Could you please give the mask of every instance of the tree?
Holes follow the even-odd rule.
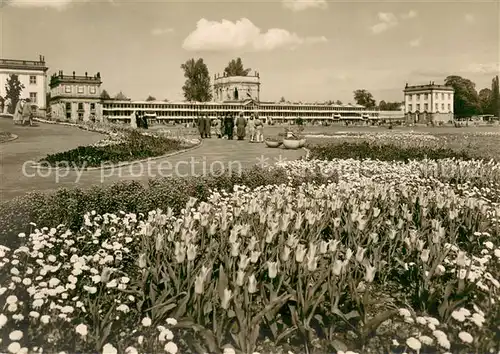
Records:
[[[50,103],[51,99],[51,94],[52,93],[48,92],[46,94],[46,112],[47,114],[51,113],[51,107]]]
[[[296,118],[295,123],[296,125],[301,126],[302,126],[304,122],[302,118],[301,117],[297,117],[299,118]]]
[[[454,114],[459,117],[469,117],[474,115],[478,113],[480,109],[479,98],[473,82],[468,79],[463,78],[459,76],[454,75],[448,76],[445,80],[445,85],[450,86],[454,88]]]
[[[490,110],[493,115],[500,118],[500,99],[499,80],[499,76],[497,75],[492,81],[492,87],[491,92],[492,90],[491,98],[491,102],[490,106],[491,106]]]
[[[224,73],[228,76],[246,76],[250,73],[251,69],[249,68],[245,69],[242,62],[241,58],[238,57],[236,60],[234,59],[230,61],[224,70]]]
[[[105,90],[104,89],[101,93],[100,98],[104,100],[112,99],[111,98],[111,97],[107,91]]]
[[[479,93],[479,98],[480,110],[482,114],[490,114],[492,110],[492,90],[488,88],[483,88]]]
[[[364,106],[366,108],[371,108],[375,107],[376,103],[376,102],[371,93],[364,89],[359,89],[353,92],[355,97],[354,98],[357,104]]]
[[[337,105],[342,105],[343,104],[342,101],[338,100],[335,102]]]
[[[6,94],[5,99],[10,99],[10,108],[8,113],[13,114],[16,106],[18,102],[22,91],[25,87],[19,80],[18,75],[12,74],[7,78],[5,86],[6,90]]]
[[[399,111],[401,106],[401,102],[387,102],[383,100],[381,100],[378,106],[380,110],[387,111]]]
[[[284,97],[282,96],[279,102],[280,103],[285,103],[286,101]]]
[[[190,59],[180,66],[184,71],[184,75],[186,79],[184,86],[182,87],[185,99],[189,101],[206,102],[212,99],[209,71],[207,66],[204,62],[202,58],[196,59]]]
[[[126,95],[121,91],[113,98],[116,100],[126,100],[128,99]]]
[[[156,98],[150,95],[146,98],[146,101],[150,102],[151,101],[156,101]]]
[[[162,101],[165,102],[169,102],[169,99],[166,98]]]

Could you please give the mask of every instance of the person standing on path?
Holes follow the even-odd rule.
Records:
[[[131,127],[135,129],[139,128],[138,127],[137,122],[137,111],[134,111],[131,116]]]
[[[221,138],[223,134],[222,133],[222,123],[220,115],[219,114],[215,120],[215,130],[216,134],[219,139]]]
[[[29,123],[30,126],[32,126],[32,110],[30,102],[31,102],[30,99],[26,99],[24,105],[22,109],[22,124],[25,125]]]
[[[233,139],[234,119],[231,113],[227,113],[225,118],[224,120],[225,132],[228,138],[228,140],[233,140]]]
[[[255,141],[258,142],[262,142],[264,141],[263,134],[263,123],[257,115],[254,123],[255,127]]]
[[[203,116],[201,115],[199,115],[197,121],[198,130],[201,137],[203,140],[205,133],[205,120]]]
[[[22,124],[22,111],[23,109],[22,104],[22,100],[19,100],[17,103],[15,108],[13,117],[13,121],[15,125],[19,125]]]
[[[254,142],[255,140],[256,135],[255,128],[255,124],[254,115],[252,114],[249,119],[247,124],[249,136],[249,142]]]
[[[212,122],[210,117],[209,117],[206,113],[204,117],[205,123],[204,121],[205,134],[205,138],[211,138],[211,130]]]
[[[246,128],[247,122],[243,114],[243,112],[240,112],[239,116],[236,120],[237,134],[238,140],[244,140],[246,133]]]

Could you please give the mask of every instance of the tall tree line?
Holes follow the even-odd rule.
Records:
[[[499,81],[498,75],[492,79],[491,88],[484,88],[477,92],[475,83],[468,79],[454,75],[452,76],[448,76],[445,80],[445,85],[453,87],[455,91],[454,96],[454,112],[457,117],[467,117],[480,114],[490,114],[499,117],[500,115],[500,104]]]

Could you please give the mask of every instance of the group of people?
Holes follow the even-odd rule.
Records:
[[[14,124],[19,125],[28,125],[33,126],[33,110],[31,104],[31,100],[28,98],[24,99],[20,99],[17,103],[14,112],[13,119]]]
[[[249,142],[264,142],[263,131],[264,125],[262,120],[256,115],[252,114],[248,119],[244,117],[243,111],[242,113],[241,111],[236,119],[232,113],[226,113],[223,117],[219,115],[214,121],[207,115],[202,115],[198,118],[197,123],[198,128],[201,138],[211,138],[212,128],[213,126],[215,129],[215,133],[218,138],[225,138],[229,140],[233,140],[235,133],[238,140],[244,140],[247,135],[247,130],[248,128]]]
[[[144,114],[144,112],[140,111],[135,111],[132,118],[134,121],[136,129],[137,128],[148,129],[148,121]]]

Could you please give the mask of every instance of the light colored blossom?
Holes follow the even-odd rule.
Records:
[[[22,339],[23,337],[23,332],[19,330],[15,330],[9,334],[9,339],[12,341],[18,341]]]
[[[175,326],[177,325],[177,320],[173,318],[167,318],[166,323],[170,325]]]
[[[472,343],[473,341],[473,337],[468,332],[462,331],[458,334],[458,335],[462,342],[467,343]]]
[[[142,326],[147,327],[151,326],[152,322],[151,318],[147,317],[144,317],[141,322]]]
[[[84,324],[80,324],[75,327],[75,331],[80,335],[84,337],[88,334],[88,329],[86,325]]]
[[[11,342],[7,348],[7,349],[10,353],[17,354],[21,349],[21,345],[17,342]]]
[[[3,328],[8,321],[8,317],[3,314],[0,314],[0,329]]]
[[[421,344],[419,340],[413,337],[409,337],[406,341],[406,344],[412,349],[418,352],[421,348]]]
[[[178,348],[176,344],[173,342],[169,342],[165,344],[164,349],[167,353],[174,354],[176,354],[178,352]]]
[[[420,338],[418,338],[420,342],[426,345],[431,346],[433,345],[434,341],[431,337],[424,335],[420,336],[418,337]]]
[[[116,348],[111,344],[107,343],[109,344],[105,344],[102,349],[102,354],[117,354],[118,352]]]
[[[166,330],[161,331],[158,338],[160,342],[163,342],[167,340],[171,341],[174,337],[173,333],[168,329],[164,329]]]

